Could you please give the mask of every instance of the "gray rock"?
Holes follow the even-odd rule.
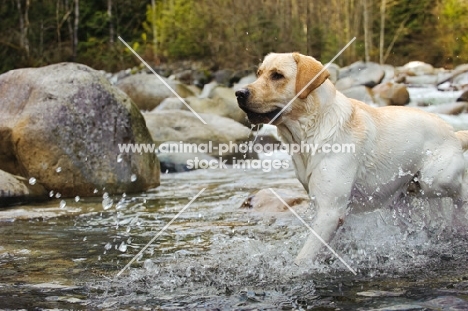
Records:
[[[332,83],[336,83],[338,80],[338,79],[340,68],[337,64],[332,63],[328,65],[327,69],[330,74],[329,79],[330,79]]]
[[[237,84],[235,84],[233,88],[235,91],[240,89],[251,83],[255,82],[257,78],[255,74],[253,73],[241,78]]]
[[[218,85],[218,83],[214,81],[207,84],[205,84],[203,88],[201,93],[197,96],[200,98],[208,98],[212,92],[214,88],[216,88]]]
[[[249,125],[246,115],[238,106],[236,97],[233,89],[222,87],[217,87],[212,89],[210,94],[207,95],[210,97],[199,98],[201,97],[188,97],[184,99],[187,105],[185,105],[179,98],[167,98],[157,107],[153,111],[155,112],[163,110],[190,110],[187,106],[188,104],[196,113],[206,113],[218,115],[224,117],[230,118],[245,125]]]
[[[438,76],[436,75],[417,75],[415,76],[406,76],[405,81],[405,83],[410,84],[415,86],[432,85],[436,85],[439,80]]]
[[[228,69],[221,69],[223,70],[219,70],[214,73],[214,78],[217,84],[218,83],[220,85],[227,86],[228,87],[232,85],[231,82],[231,78],[234,73],[232,70]]]
[[[457,76],[453,79],[453,84],[458,85],[463,87],[464,86],[468,86],[468,72],[464,73],[463,73]],[[467,68],[466,70],[468,70]]]
[[[341,68],[339,72],[338,80],[349,77],[354,80],[352,84],[353,86],[358,85],[364,85],[369,87],[373,87],[381,82],[384,77],[385,72],[379,64],[371,62],[367,62],[358,61],[347,67]]]
[[[336,82],[335,86],[337,90],[342,91],[346,90],[354,86],[356,81],[351,77],[346,77],[336,81]]]
[[[174,98],[170,97],[172,98],[167,98],[162,101],[160,105],[153,109],[152,112],[156,111],[165,110],[189,110],[189,108],[178,98]],[[188,105],[190,103],[189,102],[187,98],[185,100]]]
[[[239,83],[242,78],[247,76],[253,74],[252,70],[241,70],[234,72],[231,76],[229,82],[229,87],[232,87],[234,84]]]
[[[365,86],[354,86],[350,88],[343,91],[342,92],[344,95],[350,98],[356,99],[360,101],[364,102],[368,104],[372,104],[375,103],[374,97],[371,89]]]
[[[197,111],[216,114],[220,116],[227,117],[232,119],[247,126],[250,126],[245,112],[239,108],[234,89],[219,86],[212,89],[208,97],[213,101],[200,107],[201,102],[197,102],[198,106],[201,110],[197,110],[194,101],[192,107]]]
[[[219,148],[220,144],[227,144],[238,145],[249,140],[250,130],[241,124],[231,119],[211,114],[199,114],[207,123],[205,126],[192,112],[179,110],[165,110],[143,114],[150,133],[157,145],[170,141],[177,142],[181,142],[206,146],[211,143],[212,149],[206,152],[217,158],[221,156],[225,159],[232,160],[234,157],[241,158],[245,155],[237,148],[233,148],[226,153],[220,154]],[[247,152],[245,156],[257,158],[257,155],[253,152]],[[192,149],[189,153],[200,152],[200,150]]]
[[[135,103],[140,110],[151,110],[158,106],[164,99],[171,97],[177,97],[158,77],[153,74],[140,73],[140,74],[131,75],[119,81],[116,85],[128,95]],[[180,97],[184,98],[190,96],[194,96],[194,93],[187,87],[179,82],[162,78]]]
[[[438,105],[432,105],[425,107],[418,107],[428,112],[440,114],[455,115],[456,115],[467,112],[468,110],[468,102],[462,101],[456,101],[458,102],[440,104]]]
[[[62,63],[39,68],[29,68],[10,71],[0,76],[0,94],[4,94],[0,99],[0,125],[4,133],[10,131],[9,138],[3,138],[0,146],[7,149],[0,152],[8,161],[0,163],[0,168],[27,178],[34,177],[48,190],[60,192],[63,197],[75,196],[93,196],[95,189],[111,193],[134,192],[142,191],[159,185],[159,164],[155,155],[151,153],[120,153],[119,144],[132,143],[152,143],[151,137],[145,125],[145,121],[137,108],[124,92],[112,86],[105,77],[87,66],[71,63]],[[15,146],[12,150],[7,147]]]
[[[47,192],[43,186],[39,184],[35,178],[31,178],[31,180],[18,176],[10,174],[1,170],[0,171],[0,207],[8,206],[13,204],[17,204],[24,203],[32,201],[45,200],[48,198]]]
[[[393,81],[395,78],[395,72],[396,70],[394,66],[386,64],[380,65],[383,70],[384,70],[385,74],[383,80],[380,82],[383,83]]]

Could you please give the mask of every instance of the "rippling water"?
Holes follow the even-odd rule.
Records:
[[[0,309],[158,309],[182,310],[201,309],[274,310],[283,309],[358,310],[468,310],[467,236],[463,230],[453,231],[449,219],[456,218],[457,210],[447,201],[427,203],[412,200],[409,209],[383,210],[370,213],[351,214],[331,245],[359,275],[355,276],[326,250],[319,259],[308,267],[297,267],[292,262],[309,232],[290,212],[264,214],[239,208],[252,191],[270,187],[293,189],[306,196],[292,169],[273,171],[228,169],[224,170],[202,170],[185,173],[163,175],[160,187],[139,195],[113,196],[106,198],[58,199],[37,206],[20,206],[0,211]],[[202,188],[207,188],[142,255],[117,278],[119,272]],[[309,208],[300,215],[309,220],[313,208]]]

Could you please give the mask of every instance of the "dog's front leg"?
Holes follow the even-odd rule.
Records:
[[[318,208],[316,217],[312,226],[313,231],[322,239],[319,239],[314,233],[310,233],[308,238],[295,260],[295,263],[299,265],[312,262],[324,247],[324,243],[329,243],[333,238],[339,226],[343,223],[346,212],[347,200],[343,200],[342,202],[334,202],[334,206],[327,206],[327,203],[323,202],[317,202]],[[340,207],[336,207],[339,203]]]
[[[329,243],[333,238],[338,228],[344,221],[346,214],[351,191],[355,178],[356,167],[354,162],[349,157],[341,156],[344,158],[330,157],[321,163],[309,174],[310,178],[308,186],[308,192],[311,197],[314,197],[317,213],[312,226],[314,233],[311,233],[297,257],[294,263],[299,264],[313,261],[325,245]]]

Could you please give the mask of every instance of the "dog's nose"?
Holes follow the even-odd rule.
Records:
[[[247,100],[250,94],[249,88],[248,90],[246,87],[235,92],[239,106],[244,106],[247,104]]]

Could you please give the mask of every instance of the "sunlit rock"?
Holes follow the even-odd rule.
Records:
[[[186,86],[176,81],[163,78],[167,85],[164,84],[158,77],[151,73],[151,74],[142,73],[129,76],[119,81],[116,85],[128,95],[135,103],[140,110],[151,110],[158,106],[165,98],[176,97],[176,96],[168,87],[172,88],[179,96],[183,98],[194,95],[194,93]]]
[[[35,179],[30,178],[29,180],[25,178],[18,176],[10,174],[1,170],[0,171],[0,207],[9,206],[7,205],[23,203],[36,200],[44,200],[48,198],[47,191],[41,185],[37,183]]]
[[[191,111],[175,110],[166,110],[143,114],[150,133],[157,145],[170,141],[175,142],[186,143],[185,148],[190,148],[184,150],[182,144],[179,153],[187,153],[202,152],[218,158],[227,159],[230,164],[233,158],[241,159],[246,158],[257,158],[257,154],[253,151],[244,148],[244,143],[248,142],[251,131],[248,128],[237,122],[231,119],[211,114],[198,114],[207,124],[203,124],[201,120]],[[196,146],[188,146],[188,144],[196,144]]]
[[[0,150],[3,159],[0,163],[0,169],[29,178],[33,176],[49,191],[54,191],[63,197],[96,195],[95,190],[113,193],[142,191],[159,185],[159,164],[154,153],[124,153],[117,162],[120,153],[119,144],[132,143],[152,143],[151,137],[146,127],[145,122],[139,111],[126,94],[111,85],[102,74],[84,65],[69,63],[62,63],[45,67],[14,70],[0,76],[0,126],[7,135],[1,139]],[[135,182],[131,181],[131,174],[136,174],[139,179]]]
[[[379,104],[383,106],[390,105],[396,105],[400,106],[408,104],[410,101],[409,93],[405,85],[401,84],[397,84],[392,82],[388,82],[386,83],[380,84],[374,87],[372,90],[376,100]]]
[[[420,61],[412,61],[402,66],[397,68],[400,73],[406,73],[407,75],[414,76],[426,75],[430,75],[434,73],[434,67],[430,64],[425,63]]]

